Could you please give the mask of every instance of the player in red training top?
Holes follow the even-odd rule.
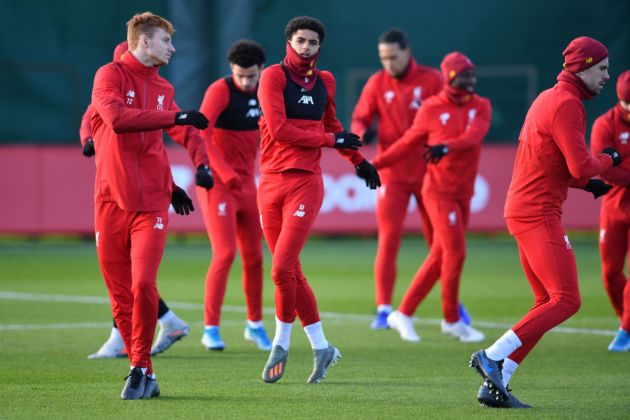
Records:
[[[616,89],[618,100],[617,104],[596,120],[591,133],[591,152],[595,153],[606,148],[613,148],[621,154],[623,161],[619,166],[610,169],[601,174],[602,179],[613,185],[612,189],[603,199],[600,215],[600,251],[602,262],[602,274],[604,285],[616,314],[621,322],[617,335],[607,348],[611,351],[630,351],[630,282],[624,274],[625,261],[629,248],[628,240],[630,232],[630,173],[630,106],[630,69],[618,76]]]
[[[272,278],[275,284],[276,330],[272,350],[262,375],[264,382],[274,382],[280,379],[286,367],[292,324],[298,315],[313,349],[314,369],[307,382],[316,384],[325,377],[329,367],[341,357],[339,350],[328,343],[324,335],[314,295],[301,269],[299,256],[323,201],[323,184],[320,165],[322,147],[336,148],[356,167],[358,175],[365,179],[369,187],[374,189],[381,184],[376,169],[356,151],[362,144],[357,136],[345,131],[336,117],[335,104],[335,79],[331,73],[317,69],[316,64],[320,48],[325,36],[325,27],[316,19],[304,16],[291,19],[286,26],[286,55],[282,63],[271,66],[263,71],[258,92],[262,113],[259,124],[261,131],[261,175],[258,193],[258,204],[263,232],[272,255]]]
[[[160,393],[151,363],[150,352],[158,313],[157,272],[164,250],[169,217],[168,210],[170,202],[178,214],[187,214],[193,209],[192,202],[183,189],[174,186],[167,154],[164,146],[162,129],[184,124],[185,130],[206,129],[208,121],[201,113],[193,110],[180,112],[174,101],[174,90],[171,84],[157,74],[159,67],[167,64],[175,50],[171,42],[172,24],[161,17],[146,12],[133,16],[127,23],[129,49],[118,62],[112,62],[101,67],[95,75],[92,96],[93,113],[91,118],[96,160],[95,201],[95,223],[97,254],[101,270],[109,293],[113,314],[129,354],[131,369],[121,395],[123,399],[152,398]]]
[[[377,134],[378,157],[396,142],[412,124],[417,111],[427,98],[438,93],[443,87],[442,77],[436,69],[421,65],[413,59],[406,34],[395,28],[382,33],[378,43],[378,52],[383,68],[369,78],[354,109],[352,120],[351,131],[362,137],[364,144],[370,143]],[[415,198],[427,244],[431,244],[432,229],[421,195],[423,179],[427,166],[421,157],[422,148],[416,148],[379,173],[383,184],[378,192],[376,206],[376,217],[378,228],[378,246],[374,265],[375,299],[377,307],[376,316],[371,325],[373,329],[388,329],[387,316],[392,312],[392,297],[396,279],[396,261],[401,242],[404,221],[410,198]],[[378,121],[378,130],[376,134],[372,127],[375,117]]]
[[[158,322],[160,329],[154,344],[151,349],[151,356],[165,351],[174,343],[189,334],[189,326],[174,313],[160,296],[158,302]],[[203,148],[203,144],[196,132],[189,130],[182,130],[177,127],[167,130],[176,142],[187,148],[191,159],[197,168],[196,177],[196,184],[205,188],[211,188],[213,180],[208,171],[208,160]],[[126,350],[115,320],[113,320],[113,326],[109,337],[96,353],[89,355],[87,359],[94,359],[124,357],[129,356]],[[83,149],[84,156],[89,157],[94,155],[94,143],[92,137],[91,116],[94,109],[92,105],[88,105],[81,122],[80,131],[80,139]],[[118,44],[115,48],[112,61],[119,61],[124,53],[128,50],[128,43],[125,41]]]
[[[227,55],[232,75],[220,79],[211,84],[206,91],[200,110],[208,119],[210,128],[202,132],[209,154],[212,158],[211,168],[216,178],[216,183],[212,191],[196,188],[212,250],[212,260],[206,276],[204,330],[201,342],[208,350],[223,350],[225,345],[219,334],[220,317],[230,269],[238,246],[243,264],[242,284],[245,295],[247,324],[244,333],[245,339],[254,342],[260,350],[271,350],[271,345],[262,322],[263,259],[262,250],[262,236],[257,205],[254,168],[259,146],[259,134],[258,123],[260,112],[257,96],[258,83],[265,59],[265,52],[258,43],[248,40],[241,40],[232,45]]]
[[[426,100],[418,112],[410,129],[386,151],[375,158],[373,162],[376,168],[380,169],[391,165],[403,157],[425,149],[423,155],[428,164],[421,195],[433,229],[433,242],[428,255],[415,276],[398,309],[390,314],[387,319],[389,326],[398,330],[402,339],[414,342],[421,341],[413,326],[412,315],[440,277],[442,281],[442,307],[444,318],[441,325],[442,332],[453,336],[463,342],[477,342],[483,340],[485,335],[461,320],[458,308],[458,296],[460,279],[466,253],[465,232],[469,220],[470,202],[473,194],[482,142],[490,126],[491,114],[490,101],[475,94],[476,78],[474,65],[466,56],[458,52],[452,52],[443,59],[441,68],[445,83],[441,93]]]
[[[579,309],[580,299],[576,263],[571,244],[561,225],[562,205],[566,199],[569,187],[581,188],[592,193],[596,198],[609,190],[610,186],[599,180],[590,179],[622,161],[615,149],[608,148],[591,157],[585,145],[585,111],[582,101],[599,93],[608,79],[608,52],[605,46],[592,38],[580,37],[573,40],[564,51],[564,68],[557,77],[558,83],[540,94],[533,102],[527,114],[519,136],[519,143],[511,181],[507,196],[504,215],[509,232],[517,242],[522,266],[534,294],[534,305],[522,319],[487,349],[472,354],[470,365],[485,379],[478,393],[478,400],[483,404],[495,407],[530,408],[519,400],[508,390],[508,384],[517,367],[547,331],[569,318]]]

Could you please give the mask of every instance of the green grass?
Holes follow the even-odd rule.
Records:
[[[109,306],[96,304],[0,299],[0,418],[337,418],[501,418],[509,416],[545,418],[629,418],[630,408],[627,385],[630,374],[630,354],[611,354],[605,350],[612,337],[603,335],[548,333],[522,365],[511,383],[518,397],[536,407],[530,411],[482,410],[474,399],[481,380],[468,366],[468,357],[480,344],[461,344],[441,335],[437,326],[422,322],[417,328],[424,341],[417,344],[403,343],[393,331],[370,331],[367,320],[323,319],[327,338],[341,349],[343,358],[320,386],[304,384],[313,364],[307,340],[296,322],[287,372],[281,381],[270,386],[259,379],[267,355],[242,340],[243,312],[224,311],[222,333],[228,349],[218,353],[205,352],[200,344],[203,310],[176,308],[179,302],[203,304],[204,279],[210,254],[207,242],[194,237],[186,241],[170,240],[159,274],[159,289],[166,301],[191,325],[192,334],[153,360],[163,396],[149,401],[120,401],[119,396],[128,367],[127,360],[87,360],[85,356],[95,351],[108,336]],[[71,240],[29,241],[11,238],[0,240],[0,290],[41,294],[106,296],[92,244]],[[472,237],[468,243],[468,254],[460,295],[476,321],[514,323],[526,312],[533,298],[522,273],[514,243],[509,237]],[[373,308],[372,266],[376,243],[371,239],[312,239],[302,254],[303,268],[316,294],[321,312],[371,315]],[[618,327],[600,281],[597,245],[591,234],[572,239],[579,265],[583,305],[579,313],[563,326],[612,330]],[[401,251],[395,302],[399,302],[404,290],[427,251],[420,238],[406,238]],[[103,328],[11,330],[1,328],[9,324],[31,325],[88,322],[103,323]],[[244,303],[240,286],[240,264],[236,261],[224,304],[242,307]],[[422,319],[440,319],[439,285],[415,313]],[[267,253],[265,263],[265,308],[273,308],[273,298]],[[504,328],[486,329],[486,345],[504,333]],[[273,315],[265,313],[267,329],[273,334]]]

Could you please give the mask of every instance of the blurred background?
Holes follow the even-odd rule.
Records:
[[[98,67],[110,61],[115,45],[126,38],[126,22],[134,13],[148,10],[168,18],[175,26],[174,44],[177,51],[172,62],[160,72],[175,85],[177,102],[183,109],[198,108],[206,88],[215,79],[228,73],[226,54],[232,42],[241,38],[254,38],[266,48],[269,64],[278,63],[284,56],[284,26],[291,17],[305,14],[323,20],[328,32],[318,66],[332,71],[337,79],[337,105],[339,120],[348,126],[354,105],[367,78],[380,68],[376,47],[379,35],[389,28],[398,27],[408,33],[414,57],[421,63],[437,67],[445,54],[457,50],[467,54],[478,66],[478,92],[491,99],[493,106],[492,126],[486,140],[487,145],[509,146],[498,159],[511,159],[521,125],[530,103],[540,91],[554,84],[562,63],[562,51],[571,39],[583,35],[594,37],[607,45],[610,53],[610,82],[601,95],[587,102],[587,133],[595,118],[615,103],[615,79],[624,70],[630,68],[630,2],[621,0],[579,1],[505,1],[479,0],[474,2],[451,0],[433,1],[325,0],[300,3],[286,0],[148,0],[96,2],[73,0],[0,0],[0,89],[2,93],[0,104],[0,154],[6,155],[1,170],[0,191],[4,197],[21,191],[8,183],[9,168],[16,158],[7,154],[11,147],[35,146],[41,153],[42,147],[73,146],[78,162],[60,164],[65,167],[94,165],[81,160],[78,131],[82,114],[90,101],[93,76]],[[497,202],[498,227],[504,192],[500,191]],[[510,161],[507,174],[489,176],[508,178],[498,186],[504,189],[509,181]],[[36,188],[43,189],[50,176],[41,175]],[[589,202],[586,206],[589,221],[597,208]],[[34,168],[43,166],[41,155],[30,161]],[[93,174],[84,171],[89,190]],[[585,220],[574,227],[591,227]],[[10,214],[0,214],[0,218],[15,217]],[[67,179],[72,180],[78,177],[72,173]],[[89,192],[87,211],[91,207]],[[365,207],[373,200],[367,197]]]

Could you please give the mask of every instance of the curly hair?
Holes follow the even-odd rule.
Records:
[[[324,40],[326,33],[325,27],[322,22],[315,18],[307,16],[299,16],[291,19],[287,24],[285,28],[285,35],[288,41],[290,40],[294,33],[299,30],[304,29],[311,30],[317,33],[319,37],[319,43],[322,44]]]
[[[230,63],[235,64],[241,67],[246,68],[256,65],[261,66],[264,64],[266,58],[264,49],[260,44],[251,40],[243,39],[234,43],[229,50],[227,58]]]

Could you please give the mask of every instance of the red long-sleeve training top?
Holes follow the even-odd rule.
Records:
[[[376,73],[369,78],[363,89],[352,116],[351,131],[361,137],[372,124],[375,116],[378,120],[378,129],[377,156],[381,154],[402,137],[405,132],[412,124],[418,110],[427,98],[441,92],[444,83],[440,71],[426,66],[420,65],[411,59],[407,71],[399,78],[393,77],[383,70]],[[409,151],[408,156],[403,156],[391,166],[380,171],[380,176],[383,183],[399,183],[416,184],[422,181],[427,166],[421,158],[421,149]]]

